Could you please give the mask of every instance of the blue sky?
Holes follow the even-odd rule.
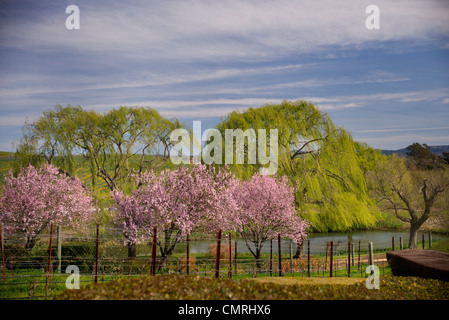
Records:
[[[203,130],[213,126],[229,112],[286,100],[308,100],[330,115],[334,122],[351,132],[355,140],[364,141],[376,148],[387,149],[403,148],[415,142],[437,145],[449,144],[449,1],[429,1],[326,0],[319,1],[177,0],[155,1],[46,1],[0,0],[0,150],[11,151],[22,135],[21,130],[26,119],[33,120],[55,105],[77,105],[102,112],[120,106],[151,106],[167,117],[177,117],[188,124],[195,120],[203,120]],[[364,9],[372,3],[380,8],[380,29],[368,30],[364,23],[369,16]],[[68,30],[65,26],[68,5],[77,5],[80,10],[80,30]]]

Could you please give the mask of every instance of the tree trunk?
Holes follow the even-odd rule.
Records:
[[[257,273],[260,273],[261,271],[261,254],[263,245],[265,240],[261,242],[260,243],[256,241],[252,241],[255,247],[255,250],[252,249],[248,242],[247,238],[244,237],[245,242],[247,246],[247,247],[256,260],[256,265]]]
[[[411,224],[410,227],[409,244],[409,249],[416,249],[417,247],[417,243],[419,226],[418,226],[415,224]]]
[[[25,248],[26,250],[31,251],[33,249],[37,242],[38,241],[37,236],[36,234],[35,236],[27,237],[27,242],[26,240]]]
[[[169,258],[170,258],[171,254],[165,254],[163,255],[162,255],[157,266],[157,272],[160,273],[162,272],[162,269],[165,265]]]
[[[261,252],[260,248],[256,248],[255,257],[256,261],[256,265],[257,273],[261,273]]]
[[[136,244],[128,244],[128,258],[136,258],[137,254],[137,248]]]
[[[302,248],[303,243],[299,244],[297,244],[296,247],[296,251],[294,257],[293,255],[293,259],[297,259],[300,258],[301,254]]]
[[[171,229],[164,231],[164,243],[157,242],[159,243],[158,244],[160,249],[161,257],[160,261],[158,265],[157,272],[161,272],[166,263],[171,256],[174,252],[176,245],[182,241],[179,230]],[[172,238],[173,235],[173,240]]]

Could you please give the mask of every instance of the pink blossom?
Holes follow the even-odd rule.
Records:
[[[128,196],[120,192],[113,193],[114,204],[112,208],[114,225],[122,229],[127,244],[137,244],[151,239],[154,225],[158,227],[158,242],[163,256],[169,256],[173,251],[174,247],[190,233],[199,230],[208,232],[218,230],[226,220],[225,215],[229,212],[228,208],[232,206],[233,202],[231,195],[227,190],[235,182],[233,177],[229,172],[213,168],[209,169],[204,165],[198,164],[190,168],[182,166],[174,170],[166,170],[157,175],[152,171],[143,173],[140,178],[141,187],[134,191]]]
[[[2,189],[2,196],[0,200],[0,222],[4,223],[6,233],[15,233],[20,232],[25,234],[27,238],[26,248],[31,249],[34,245],[37,237],[52,221],[55,225],[62,224],[67,227],[80,228],[91,218],[94,211],[93,199],[79,180],[59,174],[58,168],[51,165],[45,165],[38,170],[30,165],[22,169],[16,178],[11,172],[5,178],[6,183]]]
[[[307,236],[307,229],[309,224],[298,216],[294,203],[294,195],[293,190],[286,177],[278,178],[266,175],[255,174],[250,180],[241,182],[234,187],[232,192],[236,207],[235,211],[229,216],[231,220],[229,223],[245,240],[249,249],[257,259],[260,257],[261,250],[266,240],[277,238],[278,234],[285,238],[290,238],[297,244],[301,244],[302,240]],[[254,247],[250,246],[251,242]]]

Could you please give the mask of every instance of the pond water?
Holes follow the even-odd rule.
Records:
[[[368,242],[373,242],[374,249],[384,249],[392,246],[392,238],[394,236],[395,246],[399,246],[400,237],[402,237],[404,248],[408,247],[409,236],[409,232],[405,231],[354,231],[350,232],[326,233],[313,233],[309,235],[311,254],[326,253],[326,241],[333,241],[334,245],[334,250],[338,255],[339,251],[347,253],[348,241],[354,242],[356,252],[360,241],[361,250],[368,250]],[[190,245],[190,253],[205,253],[209,251],[209,245],[216,243],[214,240],[191,240]],[[238,252],[249,252],[245,240],[241,239],[232,239],[232,246],[235,247],[235,240],[237,241]],[[290,240],[281,240],[281,251],[286,253],[290,251]],[[428,246],[429,236],[428,232],[418,232],[418,241],[422,241],[422,236],[424,233],[426,249]],[[431,233],[432,240],[449,239],[449,235]],[[270,241],[266,241],[262,250],[264,252],[270,252]],[[181,243],[177,248],[176,252],[185,252],[185,243]],[[272,242],[273,248],[273,252],[277,254],[278,246],[277,240]],[[222,244],[229,244],[228,239],[225,235],[222,239]],[[293,251],[295,251],[295,247],[293,244]],[[250,244],[253,249],[254,247],[252,244]]]

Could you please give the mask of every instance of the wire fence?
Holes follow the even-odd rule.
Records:
[[[1,230],[2,278],[0,285],[0,299],[27,299],[51,297],[52,293],[65,289],[74,271],[78,273],[80,285],[83,285],[145,275],[164,274],[193,274],[221,278],[236,278],[272,276],[319,277],[366,277],[366,266],[375,265],[383,272],[388,265],[384,249],[380,251],[357,241],[344,243],[329,241],[320,244],[306,239],[299,247],[288,239],[279,238],[265,241],[257,259],[251,252],[255,252],[254,244],[239,238],[232,234],[193,234],[178,242],[170,254],[164,255],[162,250],[171,247],[172,242],[166,244],[163,234],[158,234],[159,238],[150,238],[146,243],[130,247],[125,244],[125,238],[119,229],[100,225],[88,227],[81,233],[62,227],[52,226],[37,236],[34,245],[30,245],[31,240],[21,233],[4,234],[4,225]],[[392,238],[392,248],[402,248],[402,244],[395,244]]]

